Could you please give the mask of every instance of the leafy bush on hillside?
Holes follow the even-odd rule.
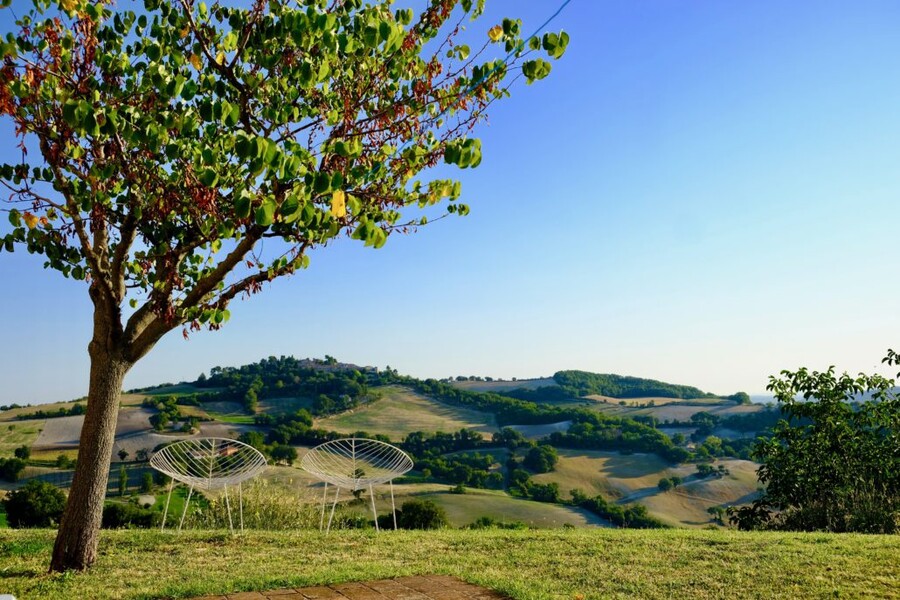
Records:
[[[26,461],[17,457],[15,458],[0,458],[0,478],[10,482],[14,482],[18,481],[19,476],[26,466]]]
[[[900,399],[894,391],[894,380],[875,375],[836,376],[833,367],[824,372],[783,371],[780,378],[771,377],[768,390],[774,392],[786,417],[775,426],[772,438],[759,440],[754,454],[762,464],[757,474],[767,490],[751,506],[731,510],[732,521],[742,529],[762,528],[813,531],[887,533],[900,533]],[[890,350],[883,362],[900,365],[900,355]],[[858,403],[857,398],[869,394],[871,399]]]
[[[420,530],[444,528],[450,526],[445,510],[430,500],[410,500],[403,503],[402,507],[396,511],[397,527],[403,529],[416,529]],[[393,518],[390,514],[379,516],[379,527],[387,529],[393,527]]]
[[[104,506],[102,517],[102,527],[110,529],[127,528],[149,528],[158,527],[161,521],[162,516],[160,512],[148,508],[144,508],[131,503],[117,503],[107,502]]]
[[[65,505],[66,497],[63,492],[48,482],[32,479],[21,488],[12,492],[2,501],[9,526],[13,528],[46,527],[52,527],[58,524],[62,515]]]

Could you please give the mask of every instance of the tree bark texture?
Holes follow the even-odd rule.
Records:
[[[78,459],[71,488],[54,547],[50,571],[85,570],[96,560],[103,506],[107,488],[109,467],[116,428],[120,395],[124,378],[131,365],[116,350],[97,340],[95,329],[95,337],[89,347],[91,362],[88,402],[80,438]]]

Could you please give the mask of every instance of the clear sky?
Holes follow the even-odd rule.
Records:
[[[573,0],[551,27],[571,33],[570,49],[547,80],[519,88],[493,111],[490,124],[481,129],[485,157],[479,169],[457,172],[472,214],[429,225],[413,236],[395,236],[377,252],[346,240],[314,254],[310,269],[232,307],[232,320],[220,333],[195,333],[187,343],[176,330],[132,370],[126,387],[190,379],[215,366],[240,365],[270,355],[333,356],[347,362],[393,368],[420,377],[475,375],[528,378],[570,368],[651,377],[719,393],[763,392],[770,374],[798,366],[874,371],[887,348],[900,346],[896,244],[900,205],[900,6],[894,1],[831,2],[624,0]],[[91,310],[85,285],[42,270],[40,259],[21,252],[0,255],[0,316],[0,403],[58,401],[86,394]],[[528,33],[554,11],[563,0],[488,0],[488,18],[474,26],[484,30],[504,16],[521,16]],[[0,160],[12,161],[9,123],[1,124]],[[9,11],[0,11],[0,32],[10,29]]]

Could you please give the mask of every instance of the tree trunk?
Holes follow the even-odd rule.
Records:
[[[91,362],[88,401],[83,427],[81,432],[76,470],[54,547],[50,571],[85,570],[96,560],[103,506],[107,488],[109,467],[115,434],[122,383],[131,365],[117,349],[112,349],[95,337],[89,347]]]

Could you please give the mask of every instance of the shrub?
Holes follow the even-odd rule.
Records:
[[[13,528],[44,527],[53,527],[60,521],[65,505],[66,497],[63,492],[48,482],[32,479],[18,490],[11,492],[3,502],[9,526]]]
[[[148,472],[144,472],[142,476],[140,491],[142,493],[148,493],[152,491],[153,485],[153,477],[152,473]]]
[[[150,528],[158,526],[160,523],[162,515],[157,511],[150,509],[144,508],[128,503],[106,503],[103,510],[102,521],[102,527],[107,528]]]
[[[482,516],[477,519],[467,526],[466,529],[486,529],[490,528],[520,530],[528,529],[528,526],[524,522],[518,521],[506,522],[502,521],[498,521],[488,516]]]
[[[23,446],[17,447],[14,451],[14,457],[23,460],[27,460],[30,458],[31,452],[30,448],[26,445],[21,445]]]
[[[404,503],[397,513],[397,522],[398,528],[423,530],[444,528],[450,526],[445,510],[430,500],[411,500]],[[389,514],[379,519],[379,527],[384,522],[388,526],[393,527],[393,521]]]
[[[18,480],[19,476],[26,466],[26,462],[20,458],[12,458],[6,459],[0,458],[0,477],[8,481],[13,482]]]

